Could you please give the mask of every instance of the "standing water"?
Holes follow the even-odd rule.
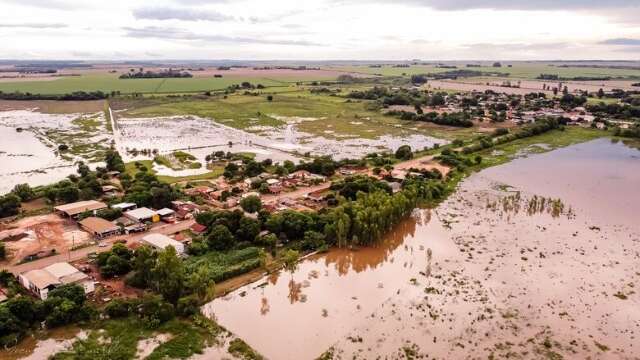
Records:
[[[312,359],[327,351],[335,358],[374,358],[378,356],[400,357],[409,353],[451,358],[501,356],[518,353],[572,357],[602,357],[603,352],[615,357],[628,357],[638,353],[636,335],[640,328],[640,298],[635,289],[640,283],[640,225],[634,218],[640,208],[640,171],[639,151],[608,140],[598,140],[522,159],[475,174],[461,184],[458,192],[433,211],[417,211],[413,217],[398,225],[377,247],[354,251],[336,250],[304,260],[293,273],[281,272],[244,287],[206,305],[203,310],[268,358],[277,359]]]

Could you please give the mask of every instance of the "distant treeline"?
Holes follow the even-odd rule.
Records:
[[[51,95],[41,94],[35,94],[27,92],[23,93],[21,92],[5,93],[0,90],[0,99],[5,100],[45,100],[68,101],[75,101],[98,100],[107,98],[109,95],[101,91],[90,92],[78,91],[66,94]]]
[[[435,112],[424,113],[422,114],[417,114],[413,112],[403,111],[388,111],[388,115],[396,116],[403,120],[420,121],[432,123],[439,125],[458,127],[472,127],[473,123],[470,119],[470,115],[465,112],[445,113],[439,114]]]
[[[52,74],[57,73],[57,69],[53,69],[31,68],[7,68],[5,69],[0,69],[0,73],[11,73],[16,72],[22,74]]]
[[[145,71],[141,70],[136,72],[131,72],[123,74],[118,78],[123,79],[137,79],[160,78],[190,78],[194,76],[190,73],[185,71],[177,71],[171,69],[157,72],[153,71]]]
[[[640,82],[638,83],[632,83],[631,86],[636,87],[640,87]]]
[[[565,77],[561,77],[556,74],[541,74],[535,78],[537,79],[544,80],[572,81],[608,81],[613,79],[609,76],[587,76]]]
[[[472,77],[491,76],[495,76],[508,77],[509,75],[508,73],[490,72],[486,72],[473,70],[463,69],[458,69],[439,73],[432,73],[426,74],[427,77],[438,80],[445,79],[450,79],[454,80],[458,78]]]
[[[635,125],[627,129],[622,129],[618,127],[614,130],[614,135],[616,136],[632,138],[640,138],[640,127],[639,125]]]
[[[513,141],[519,139],[535,136],[556,129],[561,129],[561,126],[566,124],[566,119],[558,118],[538,118],[535,123],[522,127],[519,131],[498,136],[492,138],[487,136],[481,139],[480,142],[464,147],[462,152],[465,154],[470,154],[485,149],[491,148],[497,145]]]

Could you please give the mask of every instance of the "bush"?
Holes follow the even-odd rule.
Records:
[[[199,302],[196,296],[192,295],[183,297],[178,300],[177,308],[177,312],[179,316],[187,317],[198,314],[200,310],[199,309]]]
[[[395,155],[396,159],[407,160],[413,158],[412,148],[408,145],[402,145],[396,150]]]
[[[129,301],[121,299],[113,299],[106,305],[104,309],[104,313],[111,318],[120,318],[129,316],[131,312],[135,309]]]

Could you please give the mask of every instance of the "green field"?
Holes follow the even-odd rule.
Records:
[[[467,68],[464,64],[459,64],[458,69],[470,70],[488,72],[495,72],[507,74],[511,77],[518,78],[534,79],[541,74],[556,74],[561,77],[592,76],[597,76],[626,77],[635,76],[640,77],[640,70],[598,68],[567,67],[569,68],[553,66],[543,63],[514,63],[511,67],[507,67],[508,62],[504,62],[502,67],[498,67],[487,66]],[[415,74],[438,73],[454,70],[456,69],[444,69],[429,65],[413,65],[408,68],[397,68],[390,66],[384,66],[380,68],[375,68],[364,66],[352,66],[336,67],[335,70],[347,71],[365,74],[377,74],[385,76],[410,76]]]
[[[222,78],[206,77],[154,79],[119,79],[117,74],[92,74],[77,76],[62,77],[54,80],[38,81],[0,82],[0,92],[12,92],[16,91],[43,94],[63,94],[78,91],[101,91],[105,92],[118,91],[124,94],[135,93],[164,93],[201,92],[211,90],[219,90],[247,81],[255,85],[261,84],[267,87],[285,87],[299,81],[332,80],[326,77],[314,77],[303,74],[297,77],[285,76],[278,78],[261,77],[227,76]]]

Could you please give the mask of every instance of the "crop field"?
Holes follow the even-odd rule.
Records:
[[[323,73],[317,73],[306,74],[301,71],[299,75],[283,74],[271,74],[265,71],[263,76],[250,75],[246,76],[241,74],[233,75],[223,74],[223,78],[207,77],[152,79],[119,79],[117,74],[97,74],[93,73],[74,76],[62,77],[47,81],[37,80],[30,81],[24,80],[9,82],[0,82],[0,92],[12,92],[16,91],[43,94],[62,94],[77,91],[101,91],[106,92],[119,91],[124,94],[137,93],[164,93],[201,92],[211,90],[221,90],[235,84],[239,84],[246,81],[255,85],[260,84],[266,87],[286,86],[301,81],[334,80],[335,78]]]
[[[558,67],[551,64],[539,63],[515,63],[510,67],[506,66],[510,63],[503,63],[502,67],[485,66],[468,68],[463,64],[458,64],[458,69],[509,74],[509,77],[514,78],[534,79],[541,74],[552,74],[567,78],[581,76],[601,77],[605,76],[616,77],[630,77],[635,76],[640,77],[640,70],[626,69],[597,68],[577,67]],[[394,67],[390,65],[386,65],[379,68],[364,66],[351,66],[339,67],[333,68],[341,71],[384,76],[409,76],[417,74],[434,73],[439,73],[454,70],[456,69],[438,68],[432,65],[412,65],[409,67]]]

